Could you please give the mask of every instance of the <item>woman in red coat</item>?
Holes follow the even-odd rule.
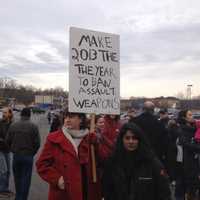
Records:
[[[39,158],[36,164],[37,170],[39,174],[44,180],[48,182],[50,187],[49,192],[49,200],[101,200],[101,190],[100,179],[97,172],[97,182],[93,184],[92,177],[91,155],[90,148],[90,144],[96,141],[96,136],[93,134],[87,134],[90,132],[86,128],[86,119],[85,114],[77,113],[73,113],[65,112],[64,117],[64,124],[62,129],[52,133],[48,135],[46,142]],[[95,143],[95,150],[100,158],[103,145],[99,145]]]
[[[119,115],[107,115],[104,117],[105,121],[105,126],[103,134],[112,144],[114,146],[116,142],[121,126],[120,117]]]

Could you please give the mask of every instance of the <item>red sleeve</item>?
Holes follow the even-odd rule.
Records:
[[[99,139],[98,145],[97,152],[100,159],[101,161],[102,159],[102,161],[107,159],[111,154],[113,151],[114,146],[114,142],[110,141],[112,140],[109,140],[108,136],[107,138],[106,135],[102,134],[100,140]]]
[[[57,186],[58,180],[61,176],[54,166],[53,166],[55,162],[55,158],[52,153],[52,150],[53,146],[51,142],[47,140],[39,157],[36,163],[36,165],[37,171],[41,178],[48,182],[50,184]]]

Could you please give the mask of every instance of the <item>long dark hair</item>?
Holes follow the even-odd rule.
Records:
[[[137,160],[148,159],[153,159],[154,155],[154,154],[152,151],[148,141],[147,140],[142,131],[138,126],[133,123],[129,123],[131,122],[124,124],[120,130],[119,136],[118,136],[116,144],[115,149],[112,156],[114,160],[116,160],[120,162],[123,162],[123,158],[126,157],[127,151],[124,146],[123,142],[123,138],[127,131],[131,131],[138,139],[139,140],[139,144],[137,148],[133,153],[134,157],[137,157]]]
[[[190,110],[188,109],[184,109],[186,110],[181,110],[178,114],[177,122],[181,125],[185,125],[187,122],[185,118],[186,118],[187,112]]]

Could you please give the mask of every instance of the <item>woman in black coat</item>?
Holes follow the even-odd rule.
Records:
[[[196,131],[196,127],[195,122],[192,116],[192,112],[189,110],[183,110],[179,112],[178,121],[180,128],[179,144],[183,147],[183,176],[184,180],[185,192],[187,193],[188,199],[193,199],[195,196],[198,189],[200,185],[200,167],[198,161],[197,153],[200,153],[200,145],[196,143],[195,144],[194,137]]]
[[[168,178],[160,162],[154,155],[149,147],[145,141],[141,131],[135,124],[131,123],[127,123],[122,127],[117,141],[115,150],[113,154],[109,159],[106,164],[104,173],[103,178],[103,185],[104,199],[107,200],[166,200],[172,199],[170,197],[170,192]]]

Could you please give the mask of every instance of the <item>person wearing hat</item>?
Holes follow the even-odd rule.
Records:
[[[7,145],[8,145],[10,150],[13,154],[13,169],[14,179],[16,191],[16,196],[15,200],[26,200],[28,199],[28,195],[31,182],[32,170],[34,156],[37,152],[40,146],[40,138],[39,134],[38,127],[30,121],[31,113],[30,109],[28,108],[24,108],[21,112],[21,117],[20,121],[14,123],[10,126],[6,140]]]
[[[48,200],[102,200],[101,189],[100,175],[97,168],[97,181],[93,181],[92,170],[92,162],[91,155],[90,144],[94,144],[97,159],[101,157],[105,152],[100,148],[104,146],[97,143],[97,138],[95,133],[89,133],[87,126],[87,121],[85,113],[72,113],[65,109],[63,120],[64,120],[62,128],[54,132],[50,133],[47,137],[46,142],[36,163],[37,171],[41,178],[45,180],[49,185],[49,191]],[[98,161],[97,164],[98,167]]]

